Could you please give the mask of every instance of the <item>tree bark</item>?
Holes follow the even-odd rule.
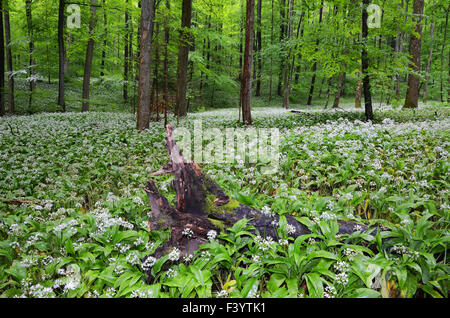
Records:
[[[104,31],[103,38],[103,44],[101,58],[101,66],[100,77],[103,78],[105,74],[104,72],[105,68],[106,51],[107,43],[107,21],[106,4],[106,0],[103,0],[103,24],[104,28],[103,33]]]
[[[362,53],[361,58],[362,64],[363,86],[364,95],[365,103],[365,115],[366,121],[373,121],[373,113],[371,92],[370,81],[370,77],[368,73],[369,63],[369,59],[367,49],[368,30],[369,32],[368,25],[368,15],[367,8],[370,3],[370,0],[363,0],[362,19]]]
[[[258,0],[257,5],[257,25],[258,25],[256,34],[257,44],[257,50],[258,54],[257,59],[257,72],[256,89],[255,96],[259,97],[260,95],[261,97],[261,88],[262,66],[262,55],[261,57],[262,49],[262,0]]]
[[[65,0],[59,0],[58,27],[58,39],[59,61],[59,74],[58,95],[58,99],[57,104],[61,107],[64,112],[66,111],[65,100],[65,94],[64,71],[65,56],[64,39],[64,35],[65,13]]]
[[[421,23],[423,16],[424,4],[424,0],[414,0],[413,8],[414,20],[416,21],[415,32],[411,34],[410,41],[409,52],[411,57],[410,62],[410,66],[414,73],[410,73],[408,77],[408,85],[404,107],[405,108],[418,108],[419,93],[420,87],[420,80],[416,74],[413,74],[420,71],[421,43],[422,31],[422,27]],[[416,32],[420,36],[418,37],[416,36]]]
[[[94,49],[94,43],[95,45],[94,36],[94,31],[96,24],[96,8],[97,0],[91,0],[91,5],[90,7],[91,11],[91,15],[89,25],[89,38],[86,51],[86,56],[84,68],[83,84],[82,99],[82,111],[85,112],[89,111],[90,105],[90,81],[92,68],[92,64]]]
[[[33,28],[32,21],[32,9],[31,11],[32,0],[26,0],[26,10],[27,28],[29,40],[29,80],[30,78],[29,85],[29,89],[30,93],[28,103],[28,111],[31,112],[33,93],[35,86],[34,70],[33,68],[35,63],[33,58],[34,50]]]
[[[269,102],[271,102],[273,98],[273,54],[271,54],[270,58],[270,62],[269,81]],[[274,0],[272,0],[271,3],[271,44],[273,47],[274,41]]]
[[[4,63],[5,57],[4,36],[3,17],[3,13],[2,0],[0,0],[0,62],[1,60],[0,67],[0,116],[6,115],[5,114],[5,80],[4,82],[5,70]]]
[[[183,0],[182,5],[182,12],[180,37],[180,41],[178,53],[177,87],[176,110],[176,115],[182,117],[187,116],[187,102],[186,98],[187,84],[187,77],[188,65],[190,32],[192,13],[192,0]]]
[[[339,76],[338,81],[338,85],[337,90],[334,101],[333,106],[333,108],[339,108],[339,103],[342,93],[343,86],[346,74],[345,73],[341,73]]]
[[[434,20],[431,24],[430,28],[430,32],[431,42],[430,47],[427,64],[426,70],[424,87],[423,94],[423,100],[425,104],[427,101],[428,85],[430,74],[431,67],[433,55],[434,33],[434,29],[435,25]]]
[[[279,36],[280,41],[280,45],[283,45],[285,40],[286,32],[287,28],[286,27],[286,0],[280,0],[280,38]],[[277,95],[281,97],[283,96],[282,93],[282,84],[284,67],[285,59],[283,58],[283,54],[284,53],[280,52],[281,59],[278,80]]]
[[[168,70],[169,57],[168,54],[168,49],[170,33],[169,20],[170,5],[169,0],[166,0],[166,4],[167,12],[164,18],[164,62],[163,66],[164,80],[164,93],[163,97],[164,101],[164,104],[165,110],[168,106],[169,91]]]
[[[141,32],[140,37],[140,53],[139,76],[138,102],[137,119],[137,130],[142,131],[149,128],[150,120],[150,102],[151,80],[151,66],[152,44],[153,22],[154,11],[153,10],[153,0],[142,0],[141,7],[141,15],[140,28]]]
[[[123,89],[123,97],[124,103],[127,103],[128,99],[128,83],[129,61],[129,42],[128,44],[129,36],[129,22],[128,5],[129,1],[127,0],[126,1],[126,7],[124,17],[124,26],[125,30],[124,39],[124,58]]]
[[[252,89],[252,77],[251,79],[252,69],[253,52],[252,48],[253,44],[254,28],[254,0],[247,0],[246,13],[246,28],[245,43],[244,62],[242,75],[241,88],[241,100],[243,120],[244,125],[252,125],[251,111]]]
[[[317,60],[315,60],[313,66],[312,70],[313,74],[312,81],[311,79],[311,84],[308,98],[307,105],[312,105],[312,101],[313,95],[315,89],[315,85],[317,68]],[[322,21],[323,13],[323,9],[324,1],[322,0],[321,3],[319,15],[319,31],[320,29],[320,25]],[[314,51],[318,52],[319,40],[318,38],[316,41],[316,50]]]
[[[283,94],[283,105],[285,109],[289,109],[290,86],[290,66],[289,62],[292,49],[290,48],[286,51],[288,51],[286,60],[284,64]],[[292,37],[293,19],[293,15],[294,7],[293,0],[288,0],[288,20],[287,41],[289,41]]]
[[[448,17],[450,9],[450,4],[446,11],[446,19],[444,32],[444,36],[443,43],[441,49],[441,60],[440,79],[440,92],[441,102],[444,102],[444,74],[444,53],[447,42],[446,43],[447,37],[448,21]],[[449,62],[450,64],[450,60],[449,58]]]
[[[6,46],[6,56],[7,70],[10,75],[8,77],[8,107],[9,113],[13,114],[15,111],[15,100],[14,96],[15,92],[14,85],[14,77],[12,76],[13,68],[12,54],[11,43],[11,34],[10,21],[9,12],[7,8],[5,8],[4,11],[5,38]]]

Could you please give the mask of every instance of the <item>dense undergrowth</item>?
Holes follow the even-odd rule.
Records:
[[[448,297],[449,270],[447,253],[449,241],[449,110],[442,106],[424,106],[415,112],[385,107],[376,109],[374,123],[363,123],[363,112],[352,110],[314,110],[304,114],[294,114],[275,108],[256,109],[253,113],[256,128],[275,127],[280,129],[281,140],[279,172],[272,175],[261,174],[259,165],[236,164],[232,165],[204,164],[201,168],[218,182],[229,194],[246,204],[282,215],[293,214],[313,232],[294,240],[281,230],[278,242],[252,234],[244,219],[228,231],[213,238],[190,258],[184,258],[175,251],[157,260],[148,256],[169,236],[165,231],[148,231],[147,219],[151,212],[143,187],[151,172],[158,169],[167,162],[162,123],[152,123],[149,131],[136,133],[134,115],[122,113],[64,113],[6,117],[0,121],[0,199],[9,200],[18,199],[40,201],[35,204],[22,205],[0,204],[0,294],[4,297],[364,297]],[[193,121],[201,119],[204,127],[237,127],[237,110],[194,113],[179,123],[192,128]],[[377,232],[356,232],[350,235],[337,235],[337,220],[352,220],[369,225],[383,225]],[[168,176],[158,176],[156,181],[163,194],[173,201],[174,195]],[[148,273],[156,278],[152,281],[148,279]]]

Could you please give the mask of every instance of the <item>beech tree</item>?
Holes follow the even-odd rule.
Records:
[[[96,24],[96,8],[97,0],[91,0],[91,7],[90,5],[91,13],[89,25],[89,39],[87,44],[86,53],[86,57],[85,61],[83,82],[82,103],[82,112],[89,111],[90,100],[90,83],[92,67],[92,63],[94,50],[94,46],[95,42],[94,37],[94,31]]]
[[[187,80],[188,59],[189,55],[189,49],[190,45],[189,41],[190,37],[190,32],[189,30],[191,25],[192,11],[192,0],[183,0],[182,5],[182,14],[180,36],[180,41],[178,53],[177,87],[176,108],[176,115],[181,116],[187,116],[187,102],[186,98]]]
[[[243,121],[244,125],[251,125],[252,123],[251,113],[252,91],[252,80],[251,76],[252,72],[253,52],[254,22],[254,8],[255,4],[254,0],[247,0],[246,5],[246,21],[245,44],[244,59],[241,84],[241,100]]]
[[[64,39],[64,35],[65,13],[65,0],[59,0],[58,27],[58,40],[59,62],[59,78],[58,95],[58,99],[57,104],[61,107],[63,111],[66,111],[65,101],[64,72],[65,54]]]
[[[421,23],[423,16],[424,4],[424,0],[414,0],[413,8],[413,12],[415,24],[415,29],[410,38],[409,48],[409,52],[411,57],[410,62],[410,66],[412,70],[408,77],[408,85],[404,107],[405,108],[418,108],[419,92],[420,79],[417,74],[420,71],[422,39],[422,27]]]
[[[151,68],[152,46],[153,23],[154,11],[153,0],[142,0],[141,5],[140,37],[140,48],[139,71],[138,103],[137,116],[137,130],[142,131],[149,128],[150,120],[150,106],[151,98],[150,100],[151,84]]]
[[[4,37],[3,16],[3,9],[2,0],[0,0],[0,63],[0,116],[3,116],[5,113],[5,97],[4,99],[5,91],[5,87],[4,76],[5,72],[4,63],[5,58]]]

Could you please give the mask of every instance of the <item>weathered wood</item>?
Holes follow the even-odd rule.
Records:
[[[155,251],[155,256],[159,257],[167,253],[174,247],[178,248],[183,255],[192,254],[201,245],[208,242],[207,235],[209,231],[213,230],[219,233],[244,218],[249,220],[249,225],[255,228],[255,233],[278,240],[277,228],[281,217],[276,214],[268,215],[252,207],[247,206],[229,197],[217,183],[202,173],[199,166],[194,162],[187,162],[173,138],[173,128],[170,124],[166,128],[167,133],[166,145],[171,161],[161,169],[151,174],[154,176],[170,172],[174,177],[172,186],[176,192],[176,204],[174,208],[165,197],[160,194],[154,182],[150,180],[145,188],[152,210],[152,215],[149,221],[149,230],[165,230],[170,229],[172,237]],[[312,232],[292,215],[286,215],[286,221],[290,228],[290,236],[295,238]],[[339,221],[339,233],[346,234],[355,232],[356,223]],[[183,230],[188,228],[194,233],[192,237],[188,238],[183,235]],[[366,231],[368,227],[360,224],[359,230]]]

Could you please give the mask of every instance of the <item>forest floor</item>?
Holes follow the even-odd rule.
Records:
[[[205,245],[190,259],[178,259],[175,250],[171,258],[152,259],[147,257],[168,237],[165,231],[149,231],[147,221],[151,211],[143,188],[151,172],[157,170],[168,161],[164,140],[163,122],[153,122],[147,132],[137,134],[134,114],[120,112],[52,113],[5,117],[0,123],[0,295],[8,297],[189,297],[448,297],[449,269],[447,251],[449,240],[449,156],[450,111],[447,106],[422,106],[417,110],[401,110],[386,106],[376,107],[374,123],[363,123],[364,112],[343,106],[343,110],[312,110],[305,114],[294,114],[277,107],[253,109],[255,128],[278,128],[281,135],[278,173],[268,175],[261,172],[261,163],[201,164],[201,168],[232,196],[243,203],[283,215],[293,215],[311,230],[312,234],[293,240],[280,230],[280,240],[272,241],[250,234],[244,221]],[[200,119],[204,128],[237,128],[237,108],[191,114],[179,123],[190,130]],[[351,220],[366,224],[384,226],[377,234],[356,232],[350,235],[336,235],[337,220]],[[169,176],[159,176],[154,178],[162,194],[171,200],[175,199]],[[30,204],[8,204],[7,200],[31,200]],[[151,282],[146,281],[148,270],[157,278]],[[162,270],[163,263],[170,264],[169,270]]]

